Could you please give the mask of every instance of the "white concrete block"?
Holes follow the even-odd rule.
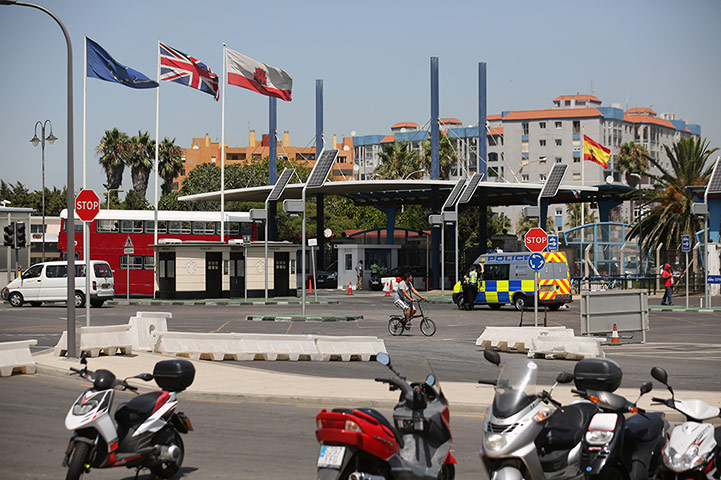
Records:
[[[92,357],[98,356],[101,352],[107,355],[115,355],[118,351],[122,354],[132,354],[132,343],[130,333],[130,325],[125,325],[100,326],[90,327],[78,327],[76,330],[76,344],[78,347],[78,354],[85,352]],[[55,347],[55,356],[62,356],[67,354],[67,331],[65,331]]]
[[[161,318],[170,319],[172,318],[172,312],[145,311],[138,311],[135,316],[139,318],[148,318],[153,317],[153,318],[157,317]]]
[[[156,334],[160,332],[168,332],[167,319],[173,316],[168,312],[159,312],[166,313],[170,316],[148,316],[150,315],[130,317],[128,324],[130,325],[130,334],[133,350],[153,351],[157,339]],[[140,314],[149,312],[137,312]]]
[[[580,337],[550,334],[539,336],[532,341],[532,345],[528,352],[528,356],[542,355],[548,359],[554,358],[579,360],[584,358],[605,357],[604,353],[600,346],[604,339],[587,337]]]
[[[364,336],[347,337],[327,336],[315,336],[315,343],[322,361],[326,361],[338,359],[345,361],[356,359],[363,361],[368,361],[374,356],[381,352],[386,352],[384,342],[376,337]]]
[[[307,335],[287,335],[279,334],[275,335],[255,334],[234,334],[240,338],[243,348],[242,352],[246,354],[253,354],[256,359],[275,360],[284,360],[297,361],[303,359],[308,359],[313,361],[317,361],[321,359],[316,346],[313,336]]]
[[[568,336],[573,336],[573,330],[562,327],[486,327],[483,332],[476,341],[476,345],[484,348],[493,349],[497,349],[503,351],[515,351],[525,353],[529,351],[533,339],[541,335],[548,335],[550,334]]]
[[[29,374],[35,373],[36,369],[35,362],[30,351],[30,347],[37,345],[37,340],[29,340],[6,342],[0,343],[0,376],[11,376],[14,371],[18,370],[20,373]]]

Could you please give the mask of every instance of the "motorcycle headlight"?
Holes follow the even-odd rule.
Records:
[[[484,444],[486,449],[496,451],[503,449],[507,443],[507,439],[505,435],[496,433],[492,433],[484,437]]]
[[[82,404],[77,404],[73,406],[73,414],[78,416],[82,416],[88,414],[98,406],[98,400],[90,400]]]
[[[609,431],[593,430],[587,432],[585,439],[588,444],[595,445],[604,445],[609,443],[613,438],[615,432]]]

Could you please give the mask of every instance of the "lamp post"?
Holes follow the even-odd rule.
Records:
[[[124,192],[124,189],[110,189],[108,185],[109,184],[103,184],[104,188],[106,189],[107,205],[107,209],[110,209],[110,194],[111,192],[115,192],[119,193]]]
[[[34,136],[30,141],[35,147],[39,144],[41,145],[42,195],[42,261],[45,261],[45,191],[45,145],[46,139],[51,145],[57,140],[52,131],[52,124],[49,119],[44,122],[40,121],[36,122],[34,129]],[[41,135],[38,139],[37,132],[38,126],[41,126]],[[49,126],[50,131],[48,136],[45,135],[46,126]]]
[[[641,175],[636,173],[630,173],[630,176],[634,177],[638,179],[638,183],[637,187],[638,193],[639,219],[639,239],[638,243],[639,249],[639,274],[646,273],[641,270],[643,263],[643,254],[642,231],[642,225],[643,207],[641,199]]]

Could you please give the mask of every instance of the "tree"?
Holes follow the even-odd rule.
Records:
[[[649,168],[649,161],[650,157],[646,148],[639,144],[634,142],[628,142],[621,145],[619,153],[615,157],[615,167],[617,171],[640,174],[646,174]]]
[[[567,217],[567,226],[570,228],[574,228],[579,226],[582,224],[581,219],[581,205],[583,205],[583,223],[587,224],[596,223],[597,219],[595,212],[589,208],[588,203],[574,203],[567,205],[567,211],[566,209]]]
[[[166,136],[159,145],[159,170],[158,175],[163,179],[162,190],[163,194],[167,194],[172,191],[173,181],[181,172],[183,168],[182,155],[182,149],[175,144],[175,139],[169,140]]]
[[[531,228],[538,227],[538,219],[522,216],[517,220],[517,225],[516,232],[517,236],[523,237]],[[549,234],[555,232],[555,227],[552,216],[547,215],[546,220],[546,224],[544,230]]]
[[[439,140],[439,167],[440,179],[448,179],[449,177],[452,166],[457,160],[457,156],[452,143],[447,134],[441,133]],[[424,152],[423,161],[423,165],[426,171],[430,174],[431,170],[431,141],[423,141],[423,148]]]
[[[148,132],[144,132],[138,131],[138,135],[132,137],[128,144],[128,153],[126,161],[126,165],[131,167],[131,174],[133,190],[143,197],[146,195],[149,177],[150,173],[153,168],[153,162],[155,155],[155,141],[151,139]]]
[[[697,185],[707,185],[713,166],[709,161],[710,156],[719,148],[710,148],[707,140],[695,137],[681,139],[670,147],[664,146],[670,169],[654,158],[650,158],[650,163],[660,171],[660,175],[649,175],[656,181],[655,188],[640,190],[641,201],[650,207],[650,211],[643,215],[641,229],[643,236],[644,249],[652,248],[661,243],[667,246],[679,244],[681,234],[691,234],[703,228],[703,221],[691,214],[692,194],[686,187]],[[628,238],[639,236],[639,227],[637,223],[629,233]]]
[[[397,141],[391,144],[384,144],[379,155],[381,162],[375,169],[374,173],[378,179],[417,179],[422,178],[424,171],[421,159],[418,151],[411,148],[409,142],[399,142]]]
[[[106,130],[96,150],[100,157],[99,161],[102,167],[105,169],[108,189],[118,189],[122,182],[122,178],[129,150],[129,139],[127,135],[116,128],[112,130]]]

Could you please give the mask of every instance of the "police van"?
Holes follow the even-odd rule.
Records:
[[[492,309],[497,309],[506,304],[512,304],[518,311],[533,305],[534,285],[534,271],[528,266],[529,252],[501,252],[484,254],[475,259],[474,265],[482,265],[484,273],[479,276],[478,289],[475,304],[487,305]],[[572,302],[569,272],[565,252],[544,252],[545,264],[540,273],[538,304],[557,311],[563,304]],[[459,280],[454,287],[453,300],[459,308],[463,308],[463,294],[462,285]]]

